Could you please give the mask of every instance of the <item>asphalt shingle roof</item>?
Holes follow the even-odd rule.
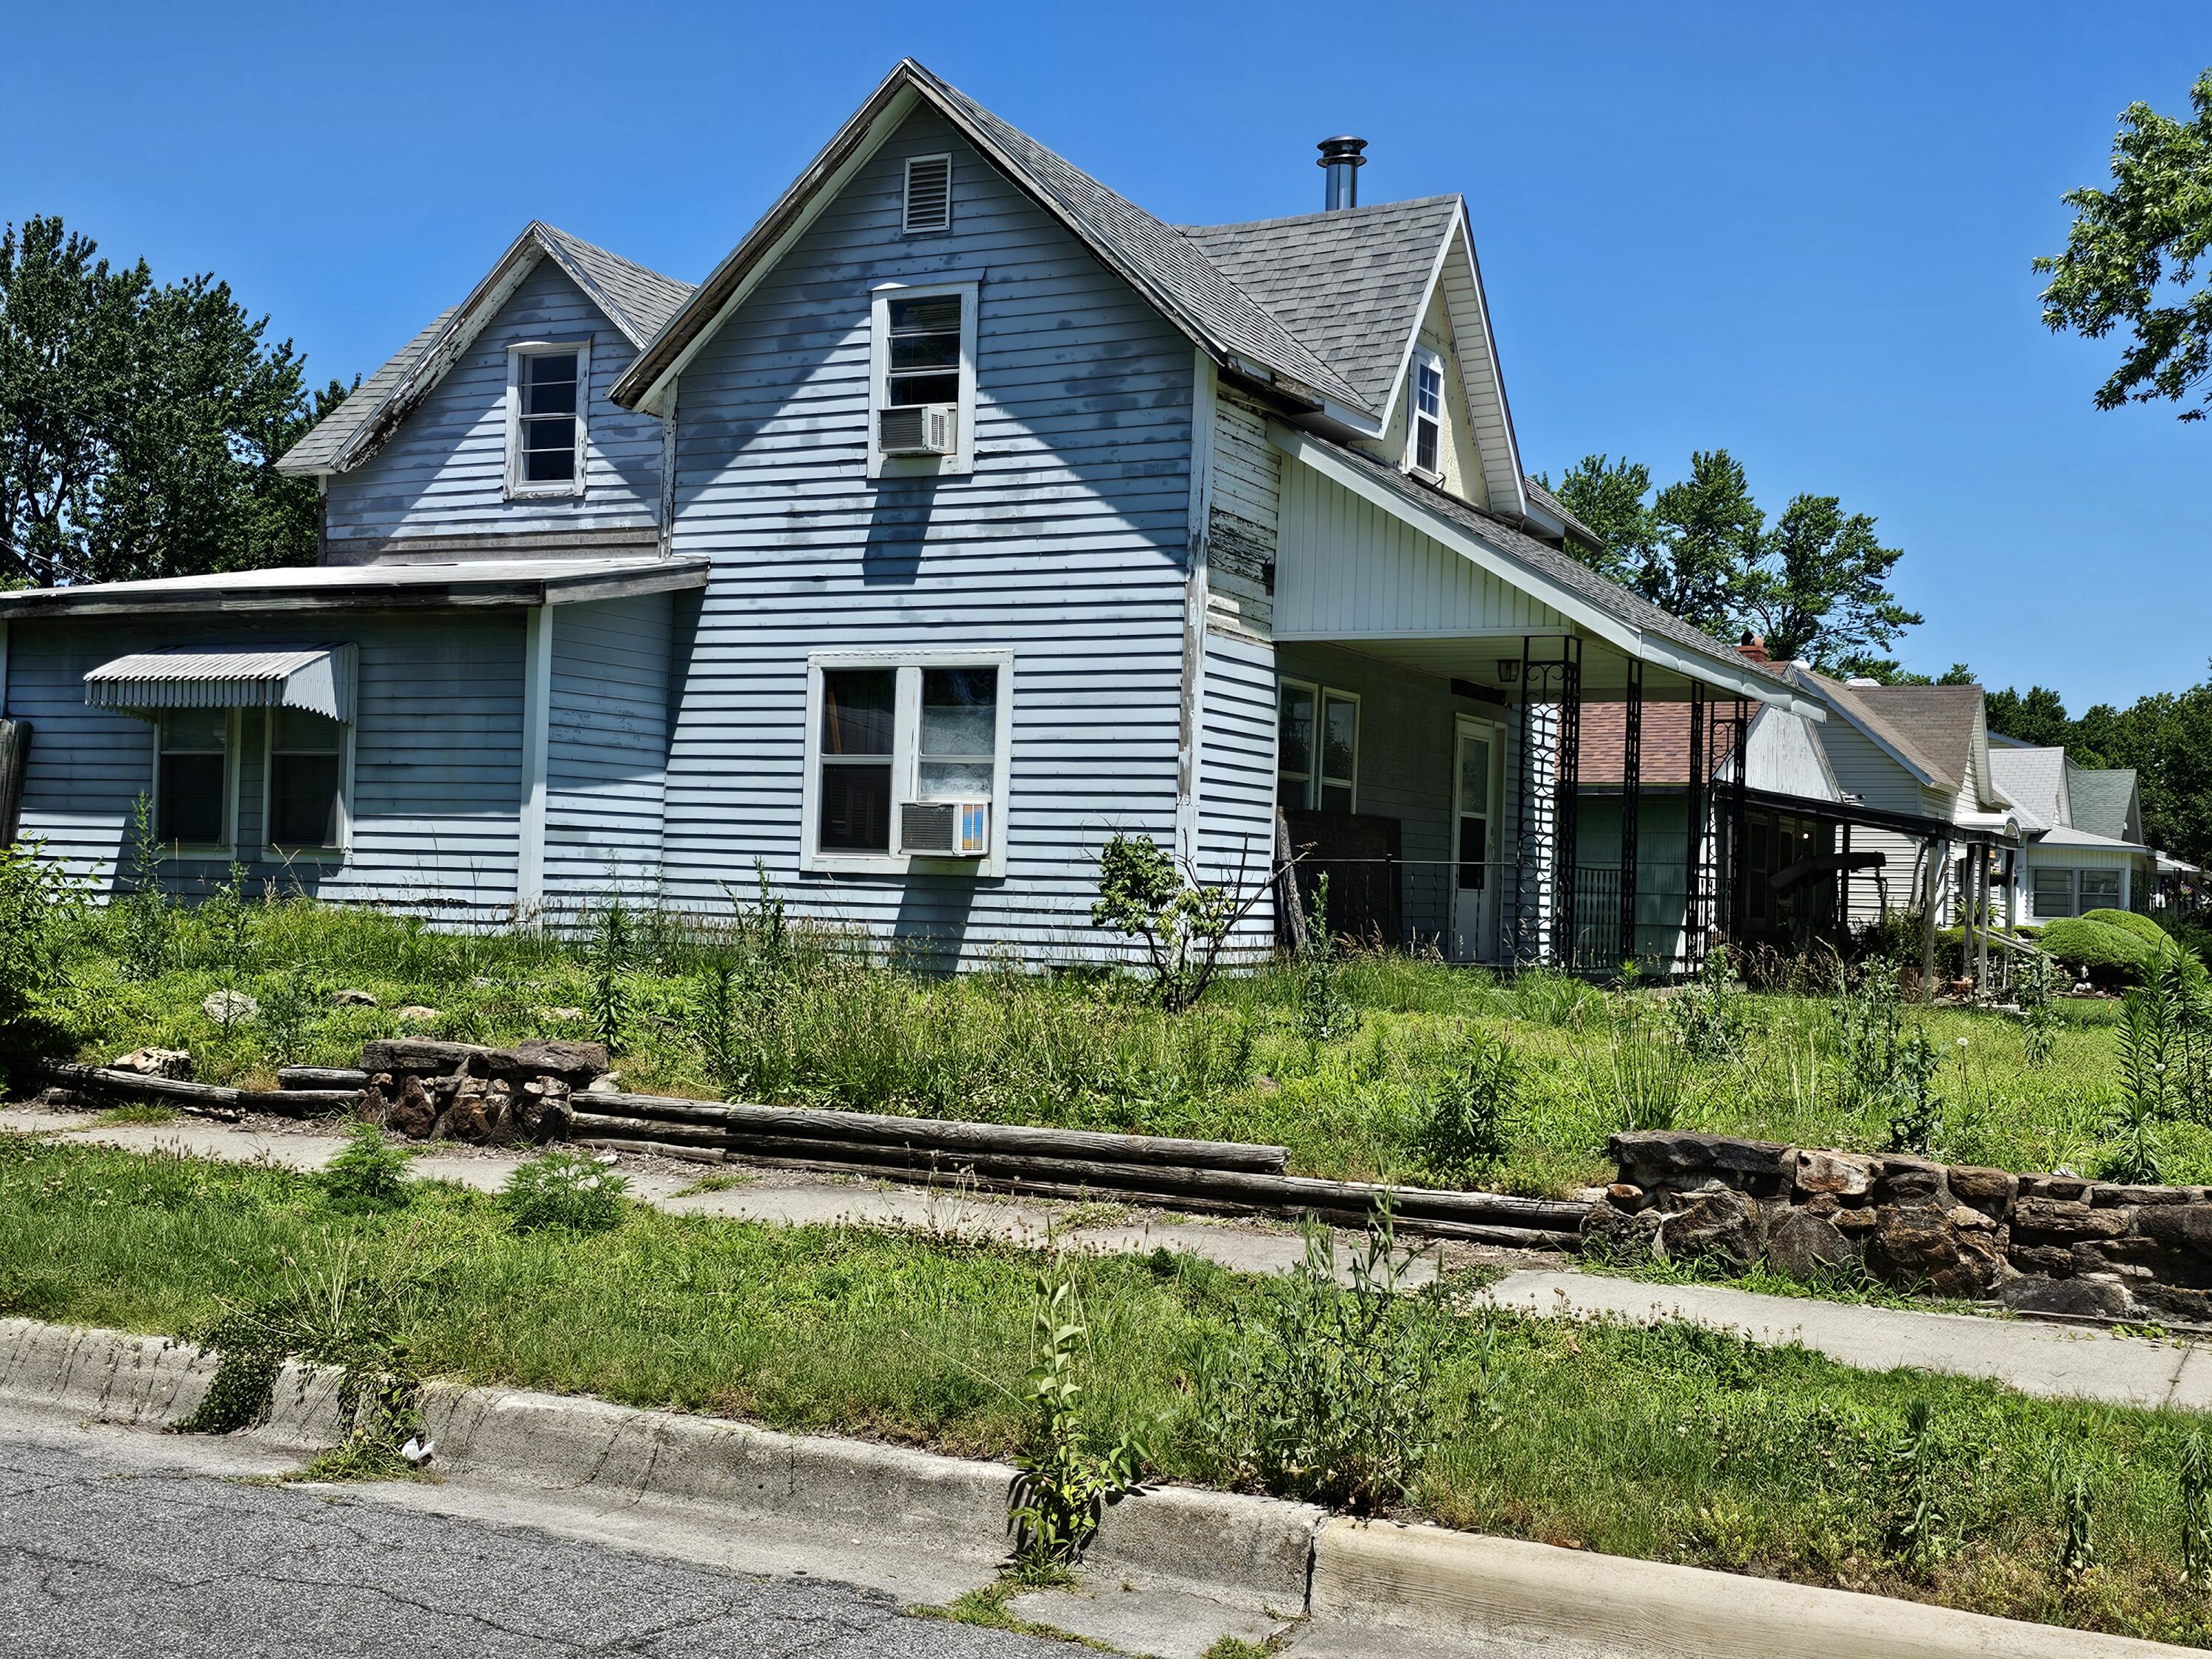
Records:
[[[1283,218],[1180,229],[1216,266],[1351,383],[1367,408],[1378,413],[1389,400],[1407,343],[1417,328],[1439,245],[1459,214],[1460,198],[1445,196]]]
[[[312,473],[326,468],[345,441],[361,428],[417,365],[459,309],[449,307],[304,435],[278,462],[278,471],[289,474]]]
[[[2137,839],[2130,820],[2138,784],[2137,773],[2134,769],[2092,769],[2072,765],[2067,774],[2074,828],[2124,842]]]
[[[1814,676],[1829,700],[1858,717],[1945,787],[1954,791],[1962,788],[1967,775],[1975,719],[1982,706],[1983,692],[1979,686],[1899,686],[1850,687],[1825,677]]]
[[[2057,747],[2013,747],[1991,744],[1990,755],[1993,781],[2016,808],[2025,828],[2049,830],[2067,823],[2064,783],[2064,750]]]

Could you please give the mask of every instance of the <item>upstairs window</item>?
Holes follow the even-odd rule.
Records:
[[[890,283],[875,291],[872,310],[872,364],[868,462],[870,477],[963,473],[972,470],[978,283],[966,281],[924,286]]]
[[[1411,453],[1413,469],[1432,477],[1440,477],[1443,405],[1443,370],[1441,357],[1425,349],[1415,355]]]
[[[154,808],[156,838],[168,848],[222,852],[231,843],[231,760],[233,718],[228,708],[166,710],[160,718]]]
[[[344,769],[346,729],[338,722],[308,711],[281,708],[270,711],[265,841],[273,852],[334,852],[342,848],[345,835]]]
[[[911,157],[905,163],[902,228],[906,234],[941,232],[950,228],[951,180],[951,157],[948,155]]]
[[[511,495],[572,495],[583,494],[586,447],[586,410],[589,380],[589,343],[523,343],[510,348],[507,448],[507,493]]]

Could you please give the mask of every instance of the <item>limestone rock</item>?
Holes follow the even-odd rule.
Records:
[[[189,1080],[194,1066],[190,1054],[185,1050],[145,1047],[118,1058],[112,1063],[112,1069],[175,1080]]]
[[[416,1139],[428,1139],[437,1121],[437,1111],[419,1076],[407,1075],[386,1114],[386,1126],[393,1131]]]
[[[203,1011],[210,1019],[224,1025],[258,1017],[259,1011],[258,1002],[248,994],[234,991],[224,990],[210,994],[202,1003]]]
[[[1966,1231],[1994,1231],[1998,1224],[1980,1210],[1964,1204],[1954,1206],[1944,1212],[1944,1218],[1952,1226]]]
[[[1799,1193],[1859,1196],[1871,1190],[1874,1161],[1870,1157],[1833,1152],[1800,1150],[1796,1162],[1796,1186]]]
[[[480,1094],[462,1094],[457,1096],[444,1115],[443,1126],[448,1137],[472,1144],[481,1144],[489,1139],[492,1129],[492,1121],[487,1108],[485,1097]]]
[[[441,1016],[439,1010],[421,1005],[410,1005],[398,1009],[397,1017],[403,1024],[424,1024],[434,1023]]]
[[[2133,1212],[2136,1232],[2142,1237],[2172,1250],[2201,1255],[2212,1254],[2212,1204],[2191,1203],[2183,1205],[2151,1206]]]
[[[604,1072],[592,1079],[583,1091],[588,1094],[603,1095],[619,1094],[622,1091],[622,1079],[619,1072]],[[1593,1193],[1583,1200],[1588,1202],[1595,1201],[1596,1194]],[[1596,1189],[1597,1194],[1604,1189]]]
[[[1585,1218],[1582,1234],[1583,1247],[1593,1254],[1627,1261],[1657,1255],[1656,1242],[1662,1217],[1656,1208],[1632,1212],[1609,1202],[1593,1206]]]
[[[2081,1278],[2054,1279],[2023,1276],[2008,1282],[1998,1292],[2004,1307],[2021,1312],[2114,1319],[2124,1319],[2134,1313],[2133,1303],[2125,1287],[2112,1280]]]
[[[605,1047],[599,1043],[562,1041],[538,1041],[489,1053],[485,1064],[490,1075],[516,1079],[549,1075],[573,1086],[581,1087],[608,1070],[611,1060]]]
[[[494,1052],[484,1046],[418,1038],[399,1038],[372,1041],[363,1045],[361,1068],[370,1073],[387,1072],[394,1074],[440,1075],[477,1071],[478,1060]]]
[[[378,998],[372,993],[363,989],[342,989],[333,993],[331,1000],[334,1006],[374,1007],[380,1006]]]
[[[585,1010],[574,1006],[557,1006],[539,1007],[532,1011],[534,1018],[541,1024],[574,1024],[582,1023],[587,1017]]]
[[[1954,1165],[1947,1172],[1948,1185],[1954,1196],[1966,1203],[1993,1210],[2001,1214],[2015,1200],[2018,1177],[2007,1171],[1985,1167]]]
[[[2012,1224],[2019,1232],[2061,1238],[2094,1237],[2115,1238],[2128,1233],[2133,1212],[2117,1209],[2093,1209],[2087,1202],[2038,1197],[2021,1199],[2014,1207]]]
[[[1839,1210],[1831,1219],[1840,1231],[1848,1234],[1863,1234],[1872,1231],[1877,1226],[1879,1218],[1875,1210],[1865,1208]]]
[[[1892,1155],[1881,1159],[1876,1178],[1876,1194],[1886,1203],[1905,1206],[1936,1203],[1942,1199],[1945,1193],[1944,1170],[1942,1166],[1917,1158]]]
[[[1784,1212],[1771,1224],[1766,1243],[1766,1260],[1777,1271],[1798,1280],[1811,1282],[1852,1261],[1855,1254],[1842,1231],[1831,1221],[1799,1208]]]
[[[1626,1173],[1629,1169],[1673,1177],[1711,1174],[1779,1180],[1787,1173],[1793,1149],[1778,1144],[1678,1131],[1641,1131],[1616,1133],[1609,1141],[1609,1152],[1628,1180],[1637,1178]],[[1637,1184],[1653,1185],[1650,1180]]]
[[[1761,1247],[1759,1205],[1748,1195],[1717,1182],[1680,1196],[1675,1206],[1660,1224],[1657,1243],[1661,1253],[1670,1261],[1710,1260],[1735,1272],[1746,1271],[1758,1260]]]
[[[1941,1212],[1927,1208],[1884,1206],[1876,1213],[1876,1225],[1867,1243],[1865,1260],[1869,1269],[1884,1282],[1947,1297],[1977,1298],[1987,1294],[1997,1278],[2002,1258],[1993,1237],[1984,1233],[1962,1234],[1947,1224]]]

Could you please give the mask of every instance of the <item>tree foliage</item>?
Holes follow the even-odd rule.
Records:
[[[223,284],[207,273],[161,286],[143,262],[118,270],[58,217],[35,217],[0,231],[0,586],[160,577],[315,562],[317,502],[312,482],[279,477],[275,460],[348,390],[336,382],[312,395],[291,342],[266,342],[267,319],[252,319]]]
[[[1723,449],[1692,453],[1688,477],[1656,489],[1647,465],[1601,454],[1587,456],[1565,475],[1556,490],[1561,501],[1603,540],[1602,551],[1578,553],[1592,567],[1662,608],[1711,632],[1755,629],[1778,659],[1807,659],[1824,668],[1842,670],[1865,659],[1923,619],[1897,601],[1888,585],[1903,550],[1882,545],[1871,515],[1844,512],[1839,497],[1799,494],[1771,524],[1753,497],[1744,467]]]
[[[2035,258],[2034,269],[2052,277],[2042,295],[2044,323],[2052,330],[2099,340],[2124,325],[2134,335],[2117,368],[2094,394],[2099,409],[2113,410],[2130,401],[2185,403],[2203,390],[2198,404],[2181,410],[2180,420],[2202,420],[2212,398],[2212,284],[2188,291],[2212,246],[2212,69],[2206,70],[2191,89],[2193,119],[2174,120],[2137,101],[2123,112],[2112,149],[2111,189],[2079,188],[2063,198],[2076,215],[2063,253]]]

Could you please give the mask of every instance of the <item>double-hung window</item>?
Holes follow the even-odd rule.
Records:
[[[163,711],[159,719],[153,811],[156,839],[170,849],[228,854],[234,838],[232,763],[235,724],[234,711],[224,708],[185,708]]]
[[[264,842],[270,851],[283,854],[337,854],[343,849],[347,833],[346,726],[306,709],[276,708],[269,711],[265,777]]]
[[[1279,799],[1285,809],[1350,813],[1356,811],[1360,702],[1358,694],[1288,680],[1282,682],[1279,700]]]
[[[587,449],[586,416],[590,380],[590,344],[586,341],[520,343],[509,348],[506,486],[509,496],[577,496],[584,493]]]
[[[1441,477],[1443,410],[1443,366],[1440,356],[1424,348],[1416,352],[1413,363],[1413,390],[1409,451],[1413,470],[1433,477]]]
[[[981,836],[981,856],[963,855],[964,866],[991,875],[1003,874],[1011,714],[1012,653],[1001,651],[923,650],[907,653],[823,653],[810,663],[807,775],[802,817],[803,867],[822,872],[902,871],[912,860],[946,857],[944,842],[910,845],[909,837],[933,814],[915,817],[906,808],[961,802],[965,810],[951,816],[962,836]]]
[[[870,477],[956,474],[972,471],[979,277],[926,283],[890,283],[876,289],[872,301],[868,472]]]

